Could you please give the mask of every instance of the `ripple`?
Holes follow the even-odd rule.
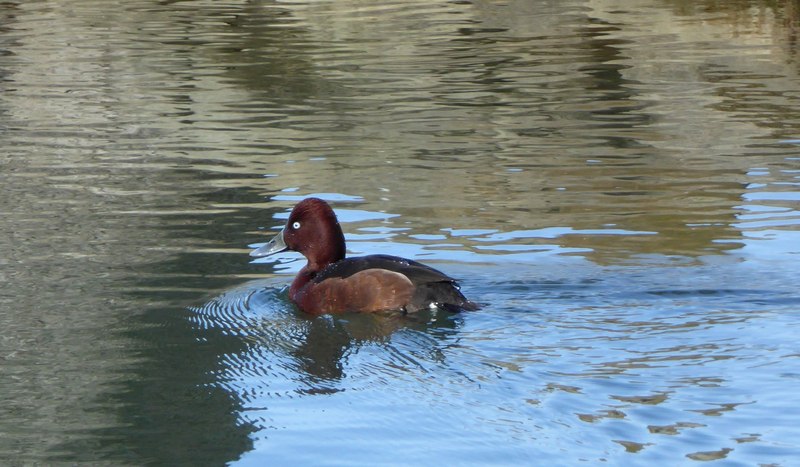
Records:
[[[240,339],[245,343],[245,351],[223,355],[220,360],[225,369],[217,373],[218,384],[240,395],[243,400],[256,405],[267,403],[272,397],[293,397],[298,394],[328,394],[348,389],[354,390],[395,381],[401,369],[410,367],[424,368],[428,363],[441,361],[441,354],[436,350],[439,343],[432,335],[444,335],[458,326],[459,318],[442,312],[432,311],[405,317],[397,314],[379,315],[352,315],[311,317],[298,312],[288,303],[284,291],[275,287],[276,279],[248,283],[230,290],[198,307],[194,307],[191,321],[200,331],[219,330],[223,335]],[[367,361],[357,367],[361,377],[357,386],[343,385],[345,365],[365,352],[374,357],[376,351],[387,358],[380,365]]]
[[[0,131],[3,135],[0,276],[4,281],[0,357],[9,377],[0,379],[5,405],[0,421],[0,456],[23,464],[128,463],[261,465],[383,462],[422,464],[562,463],[659,464],[716,460],[744,464],[791,463],[798,458],[797,260],[798,256],[797,77],[792,10],[779,2],[682,2],[679,14],[664,2],[639,2],[619,9],[600,2],[458,1],[282,2],[160,2],[130,0],[110,10],[95,2],[5,2],[0,10]],[[296,201],[312,194],[331,200],[340,211],[352,254],[391,253],[429,262],[462,280],[464,293],[486,305],[480,312],[453,315],[305,317],[288,302],[284,288],[303,261],[296,253],[251,265],[242,246],[255,240],[255,226],[278,227]],[[189,312],[185,306],[224,290]]]

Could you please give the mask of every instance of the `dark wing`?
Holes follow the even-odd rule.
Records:
[[[369,269],[382,269],[403,274],[415,285],[440,282],[455,283],[454,279],[435,269],[415,261],[389,255],[368,255],[370,256],[346,258],[328,266],[317,274],[312,280],[317,283],[329,278],[346,278],[361,271]]]

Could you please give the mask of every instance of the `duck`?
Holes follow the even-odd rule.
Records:
[[[416,261],[392,255],[378,254],[347,258],[344,234],[334,211],[325,200],[309,196],[294,206],[282,230],[266,244],[250,252],[251,257],[265,257],[289,250],[300,253],[308,262],[298,273],[288,289],[289,299],[303,312],[314,315],[337,314],[349,312],[368,313],[397,311],[406,314],[428,309],[441,309],[451,312],[477,310],[479,306],[465,297],[461,292],[456,280],[440,271]]]

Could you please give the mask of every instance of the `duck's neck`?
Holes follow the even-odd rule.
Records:
[[[318,267],[317,271],[322,269],[330,264],[337,262],[345,258],[346,250],[345,239],[341,227],[334,217],[334,222],[329,230],[326,234],[322,244],[329,246],[324,252],[320,252],[315,256],[316,264],[312,265],[309,260],[310,266]]]
[[[334,216],[332,220],[329,224],[329,228],[323,229],[317,239],[308,249],[302,252],[309,262],[301,269],[290,287],[289,293],[290,297],[296,301],[295,297],[317,274],[328,266],[344,259],[346,254],[346,249],[344,235]]]
[[[336,249],[332,250],[330,255],[314,255],[314,260],[309,259],[307,264],[300,270],[291,285],[289,291],[289,295],[293,298],[321,271],[331,264],[332,264],[345,258],[343,245],[340,250]]]
[[[304,269],[312,275],[322,270],[331,264],[338,262],[345,258],[346,250],[344,237],[337,223],[334,229],[320,236],[320,238],[313,249],[310,249],[304,253],[308,262]]]
[[[291,299],[296,301],[297,294],[309,283],[316,273],[316,271],[310,271],[308,265],[300,270],[291,285],[289,291],[289,296]]]

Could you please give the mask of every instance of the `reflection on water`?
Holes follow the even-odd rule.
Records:
[[[413,330],[440,337],[445,330],[453,330],[461,318],[456,315],[428,312],[407,316],[396,314],[332,316],[310,317],[299,313],[292,307],[278,285],[273,281],[249,283],[213,299],[201,307],[194,308],[195,317],[191,320],[201,330],[220,330],[227,335],[235,336],[247,344],[243,351],[225,355],[226,371],[218,378],[237,389],[242,387],[236,382],[243,377],[252,393],[275,391],[272,387],[288,368],[296,374],[281,392],[324,393],[339,391],[335,386],[344,376],[343,365],[359,347],[371,343],[389,342],[392,335],[401,330]]]
[[[800,303],[791,286],[760,281],[760,273],[731,257],[693,268],[697,273],[687,278],[684,266],[599,268],[582,260],[554,259],[540,261],[549,273],[516,271],[514,282],[505,280],[513,269],[506,267],[460,267],[473,284],[481,277],[499,277],[469,289],[491,303],[492,314],[468,313],[425,322],[401,322],[397,316],[302,317],[287,303],[279,278],[247,283],[218,297],[195,311],[198,329],[219,329],[248,343],[247,348],[227,354],[225,369],[217,376],[221,385],[239,396],[247,408],[241,416],[259,430],[254,449],[241,461],[252,465],[279,460],[315,461],[319,453],[303,450],[306,441],[296,433],[308,433],[333,445],[347,443],[349,459],[378,459],[387,446],[374,444],[376,431],[388,434],[392,449],[403,449],[402,459],[422,460],[441,456],[455,463],[497,459],[497,443],[503,443],[503,461],[524,462],[540,456],[581,458],[625,452],[639,453],[644,461],[656,461],[680,452],[692,457],[724,457],[734,450],[743,458],[781,457],[790,453],[777,439],[790,439],[797,431],[792,417],[773,417],[768,428],[760,426],[762,400],[748,388],[754,379],[776,399],[791,399],[793,376],[775,370],[785,364],[775,358],[796,359],[790,354],[791,330],[776,339],[771,323],[791,326],[791,313]],[[453,446],[429,445],[431,435],[455,441]],[[746,287],[730,287],[724,274],[735,273]],[[555,439],[565,443],[564,452],[551,446]],[[753,452],[737,443],[761,444]]]
[[[614,0],[467,2],[125,2],[110,9],[99,1],[7,2],[0,5],[0,213],[0,280],[0,459],[14,463],[206,464],[347,461],[374,463],[390,449],[401,463],[563,462],[678,463],[723,459],[737,463],[790,465],[800,452],[793,388],[797,386],[797,257],[800,245],[797,2]],[[431,263],[462,280],[466,294],[488,305],[478,312],[459,315],[302,317],[282,292],[302,263],[296,254],[248,264],[247,248],[282,223],[294,202],[313,193],[330,200],[341,217],[351,253],[394,253]]]

